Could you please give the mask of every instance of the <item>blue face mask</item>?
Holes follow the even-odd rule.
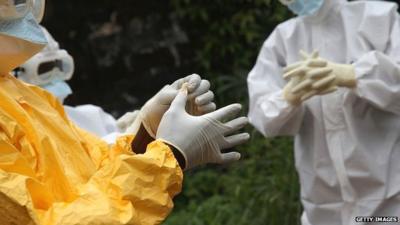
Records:
[[[321,7],[324,1],[325,0],[295,0],[294,2],[288,5],[288,8],[294,13],[300,16],[311,15],[318,11]]]
[[[41,50],[47,43],[46,38],[44,34],[32,14],[28,13],[24,18],[14,20],[4,21],[0,21],[0,61],[2,62],[0,65],[0,73],[3,74],[8,73],[23,63],[32,56]]]
[[[43,45],[47,45],[47,40],[39,25],[34,17],[32,13],[28,13],[24,18],[14,20],[4,21],[0,21],[0,34],[6,35],[20,39],[37,44]]]
[[[64,81],[55,81],[51,83],[46,85],[40,86],[45,89],[51,93],[58,98],[60,102],[63,102],[67,96],[68,97],[71,93],[72,95],[72,91],[69,85]]]

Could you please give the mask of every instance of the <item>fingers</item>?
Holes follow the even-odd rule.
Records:
[[[327,61],[320,59],[314,59],[316,60],[312,60],[307,63],[308,66],[311,67],[326,67],[327,65]]]
[[[288,66],[283,69],[285,79],[291,77],[295,75],[301,75],[307,72],[308,69],[305,67],[325,67],[327,66],[327,62],[324,60],[319,59],[315,59],[307,62],[300,62],[294,63]]]
[[[285,76],[292,76],[291,80],[292,79],[297,78],[304,79],[303,81],[299,82],[294,82],[297,83],[291,90],[292,94],[297,94],[306,89],[311,87],[313,89],[322,89],[336,80],[336,76],[335,75],[331,73],[333,69],[324,67],[322,68],[316,68],[312,69],[305,73],[305,77],[301,78],[298,74],[303,72],[301,69],[295,70]],[[314,63],[314,66],[320,66],[325,64],[326,62],[322,60],[311,61]]]
[[[176,89],[170,85],[166,85],[156,94],[158,95],[156,95],[159,102],[164,105],[170,105],[170,104],[176,96],[178,92],[179,89]]]
[[[337,78],[333,75],[331,75],[327,77],[313,83],[311,80],[307,80],[301,83],[292,89],[292,94],[297,94],[307,88],[312,87],[312,90],[311,90],[307,92],[301,97],[301,101],[304,101],[308,99],[317,94],[321,95],[325,94],[330,93],[337,90],[337,87],[334,86],[322,92],[317,91],[331,84]]]
[[[229,131],[225,133],[225,135],[229,134],[241,129],[247,125],[248,124],[248,120],[247,117],[239,117],[241,118],[237,118],[226,123],[225,122],[225,126],[229,127]]]
[[[206,93],[199,96],[195,98],[195,104],[199,106],[205,105],[211,103],[214,99],[214,93],[211,91],[210,91],[206,92]]]
[[[299,67],[305,63],[301,61],[299,62],[294,63],[290,65],[289,65],[283,69],[283,73],[285,74]]]
[[[308,61],[310,61],[311,62],[307,63],[307,66],[314,67],[321,67],[326,66],[327,62],[325,60],[319,59],[319,52],[316,50],[315,50],[310,54],[309,54],[303,50],[299,50],[299,55],[301,59],[301,61],[294,63],[288,66],[283,69],[283,73],[285,74],[291,71],[300,67]]]
[[[319,51],[318,50],[314,50],[311,54],[310,58],[311,57],[313,59],[315,59],[319,57]]]
[[[184,82],[185,84],[184,78],[181,78],[177,80],[170,85],[168,85],[176,90],[179,90],[183,84]]]
[[[316,90],[312,90],[304,94],[301,98],[301,100],[302,102],[307,100],[317,94],[317,91]]]
[[[241,155],[239,152],[231,152],[227,153],[223,153],[221,156],[221,162],[220,162],[221,164],[230,163],[236,161],[238,161],[240,159]]]
[[[304,60],[306,60],[311,56],[307,55],[309,54],[304,51],[305,50],[300,50],[299,53],[301,59]]]
[[[320,80],[316,81],[315,80],[323,77],[332,72],[332,69],[323,68],[321,69],[315,69],[307,73],[306,77],[310,78],[306,79],[299,83],[291,89],[292,94],[297,94],[306,89],[310,87],[317,89],[321,88],[328,84],[329,84],[335,80],[335,76],[333,75],[327,77]]]
[[[334,74],[332,74],[324,78],[313,83],[312,86],[315,89],[320,89],[328,85],[332,82],[335,81],[336,77]]]
[[[306,72],[306,68],[302,66],[297,68],[293,70],[292,70],[289,72],[284,74],[283,77],[284,79],[288,79],[295,76],[300,76],[305,74]]]
[[[195,90],[200,86],[201,82],[202,81],[200,76],[196,74],[193,74],[185,78],[189,80],[187,81],[188,85],[188,89],[189,93],[194,91]]]
[[[315,69],[307,73],[307,77],[311,78],[312,79],[318,79],[323,77],[332,72],[333,70],[329,68],[318,68],[316,69]]]
[[[298,84],[294,87],[292,88],[291,92],[294,94],[296,94],[311,86],[313,83],[313,81],[309,79],[307,79]]]
[[[177,110],[181,109],[185,110],[187,99],[188,98],[187,93],[188,93],[186,85],[183,85],[183,86],[180,90],[175,98],[172,102],[170,108],[171,109]]]
[[[210,89],[210,82],[207,80],[202,80],[200,76],[197,74],[193,74],[188,76],[187,76],[178,80],[174,82],[171,86],[175,87],[176,89],[180,89],[184,83],[188,83],[187,89],[190,94],[191,97],[195,97],[205,93]]]
[[[302,57],[302,60],[313,59],[315,59],[319,57],[319,52],[318,50],[314,50],[311,54],[309,54],[303,50],[300,50],[299,53],[301,59]]]
[[[227,149],[232,148],[238,145],[244,144],[246,142],[250,139],[250,135],[247,133],[242,133],[234,135],[225,138],[226,143],[222,146],[222,149]]]
[[[201,81],[199,85],[196,89],[191,92],[189,90],[189,99],[191,99],[196,98],[196,97],[206,93],[210,90],[211,85],[209,81],[207,80],[201,80]]]
[[[206,114],[212,112],[216,110],[216,104],[213,102],[210,103],[205,105],[199,106],[197,106],[197,110],[201,115]]]
[[[192,75],[187,76],[183,78],[179,79],[172,84],[171,85],[174,89],[179,90],[182,86],[184,83],[188,83],[188,87],[187,87],[189,92],[191,92],[195,90],[199,86],[201,81],[201,77],[200,76],[196,74],[192,74]]]
[[[316,90],[312,90],[308,92],[302,96],[301,101],[305,101],[317,94],[320,95],[325,95],[336,91],[339,89],[335,86],[332,86],[325,90],[321,91]]]
[[[242,108],[241,104],[239,104],[235,103],[237,104],[232,104],[225,107],[219,109],[215,111],[208,114],[206,115],[208,116],[219,121],[223,120],[236,115],[239,113]]]

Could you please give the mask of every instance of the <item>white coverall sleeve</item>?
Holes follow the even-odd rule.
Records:
[[[366,32],[363,36],[376,47],[384,45],[386,47],[381,47],[384,51],[375,50],[364,55],[358,60],[354,64],[357,81],[357,87],[355,91],[358,96],[366,100],[375,106],[383,110],[400,115],[400,17],[393,6],[393,12],[388,15],[394,15],[392,16],[381,17],[381,21],[373,20],[375,21],[365,21],[366,26],[370,26],[371,22],[382,24],[387,24],[387,26],[372,26],[375,27],[380,27],[381,31]]]
[[[303,106],[293,106],[287,103],[283,96],[283,89],[286,83],[282,76],[282,70],[287,65],[286,60],[286,55],[281,36],[278,29],[276,29],[264,43],[258,57],[255,65],[249,74],[247,79],[249,91],[250,107],[248,116],[251,123],[262,133],[266,136],[289,135],[295,135],[298,131],[300,127],[303,115]]]
[[[100,137],[105,141],[110,144],[115,143],[117,137],[121,135],[121,133],[117,126],[117,122],[112,115],[104,111],[101,107],[89,104],[85,104],[87,105],[82,105],[73,107],[69,106],[64,106],[64,109],[70,119],[75,123],[81,128],[94,134]]]

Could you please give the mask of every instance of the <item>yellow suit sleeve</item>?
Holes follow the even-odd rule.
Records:
[[[141,225],[160,224],[168,215],[173,207],[173,203],[172,198],[180,192],[182,184],[183,174],[174,156],[168,146],[159,141],[155,141],[148,145],[145,154],[134,154],[131,148],[131,143],[134,137],[131,135],[120,137],[103,158],[97,153],[104,151],[106,144],[95,136],[82,130],[77,128],[78,132],[93,145],[90,149],[95,149],[95,152],[89,153],[96,163],[99,168],[91,180],[91,183],[101,188],[103,193],[109,193],[112,199],[120,199],[120,201],[116,201],[114,207],[113,212],[107,215],[117,215],[119,222],[114,224],[136,224]],[[87,223],[82,223],[82,219],[74,218],[77,224],[94,224],[100,218],[104,221],[104,215],[96,216],[80,215],[87,219]],[[106,224],[113,224],[110,219]],[[70,222],[72,218],[67,218],[66,221]]]
[[[58,204],[54,205],[42,219],[46,221],[51,218],[55,219],[52,224],[58,224],[90,225],[105,224],[109,225],[116,224],[132,224],[143,225],[160,224],[168,215],[173,207],[172,199],[181,189],[182,174],[177,165],[176,161],[167,146],[159,142],[154,142],[149,145],[145,154],[141,155],[134,155],[130,153],[117,153],[124,150],[120,147],[125,147],[126,140],[120,139],[120,143],[113,147],[112,152],[118,154],[103,161],[102,165],[82,191],[80,197],[70,203]]]
[[[30,87],[31,93],[20,86],[19,92],[29,92],[18,98],[19,103],[13,102],[15,98],[4,87],[4,93],[0,89],[0,97],[4,100],[3,105],[0,109],[0,224],[53,225],[98,225],[102,224],[113,225],[129,224],[136,225],[145,225],[160,224],[170,212],[173,206],[173,197],[180,192],[183,176],[181,169],[168,146],[156,140],[147,146],[147,151],[143,154],[134,154],[131,148],[132,135],[120,137],[113,146],[109,146],[100,139],[93,135],[80,129],[67,119],[61,105],[49,94],[41,89]]]

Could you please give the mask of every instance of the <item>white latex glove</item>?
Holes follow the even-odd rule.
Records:
[[[131,133],[134,125],[134,123],[139,114],[139,110],[135,110],[135,111],[126,113],[121,117],[117,120],[117,126],[121,132],[126,133]]]
[[[206,80],[202,80],[200,76],[196,74],[194,74],[178,80],[171,85],[167,85],[158,92],[154,97],[147,101],[140,111],[138,117],[133,126],[134,128],[129,128],[130,132],[135,132],[139,127],[141,123],[142,123],[149,135],[155,138],[156,134],[161,118],[168,109],[171,103],[178,93],[184,83],[188,84],[187,88],[189,92],[189,101],[187,107],[189,109],[189,113],[193,115],[201,115],[215,110],[216,106],[214,102],[214,95],[212,91],[210,91],[210,83]]]
[[[351,64],[339,64],[328,61],[319,57],[318,51],[315,51],[309,55],[301,50],[300,54],[304,60],[293,64],[285,68],[283,77],[290,80],[284,89],[284,96],[287,101],[292,104],[298,104],[310,98],[315,95],[322,95],[336,91],[338,87],[346,87],[351,88],[355,86],[356,82],[354,68]]]
[[[221,150],[231,148],[247,141],[250,137],[248,133],[242,133],[234,135],[232,133],[244,127],[248,122],[246,117],[236,118],[226,123],[220,122],[234,116],[241,110],[241,104],[233,104],[207,114],[200,116],[194,116],[190,115],[186,112],[185,107],[187,100],[187,91],[183,88],[172,103],[170,109],[164,114],[159,127],[156,138],[173,146],[180,151],[185,159],[186,170],[202,164],[211,163],[226,163],[238,160],[240,159],[240,153],[236,152],[222,153]]]

